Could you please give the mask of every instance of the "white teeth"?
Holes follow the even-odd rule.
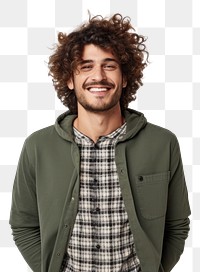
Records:
[[[107,88],[101,88],[93,87],[89,89],[91,92],[101,92],[106,91],[109,89]]]

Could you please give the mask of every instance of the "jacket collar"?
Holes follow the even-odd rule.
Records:
[[[123,141],[133,137],[145,127],[147,123],[147,121],[143,113],[137,111],[132,109],[128,109],[124,111],[124,116],[127,124],[127,128],[125,136],[119,141]],[[68,141],[74,141],[73,130],[73,121],[78,116],[71,113],[68,111],[63,113],[57,118],[57,119],[55,123],[55,128],[60,137]]]

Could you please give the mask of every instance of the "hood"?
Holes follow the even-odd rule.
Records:
[[[137,111],[132,109],[128,109],[124,111],[124,116],[127,123],[127,132],[123,140],[134,137],[134,136],[146,126],[147,122],[147,121],[143,113]],[[73,128],[72,126],[74,119],[78,116],[73,114],[68,111],[63,113],[56,119],[55,126],[55,128],[58,134],[64,139],[68,141],[73,141]]]
[[[58,134],[64,139],[69,141],[73,141],[73,122],[77,115],[71,113],[70,111],[67,111],[63,113],[56,119],[55,126],[55,128]]]
[[[131,109],[127,109],[126,111],[125,109],[124,116],[127,123],[127,131],[125,136],[124,139],[125,140],[133,137],[141,131],[147,124],[147,120],[144,115],[144,114],[138,111]]]

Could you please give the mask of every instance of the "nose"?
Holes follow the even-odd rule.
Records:
[[[104,67],[98,66],[94,68],[93,71],[92,76],[91,74],[91,79],[94,81],[100,81],[104,79],[106,79],[106,74],[103,68]]]

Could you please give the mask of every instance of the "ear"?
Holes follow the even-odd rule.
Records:
[[[72,77],[67,83],[68,88],[71,90],[75,89],[74,88],[74,85]]]
[[[124,89],[127,85],[127,80],[125,76],[123,74],[122,84],[122,86]]]

